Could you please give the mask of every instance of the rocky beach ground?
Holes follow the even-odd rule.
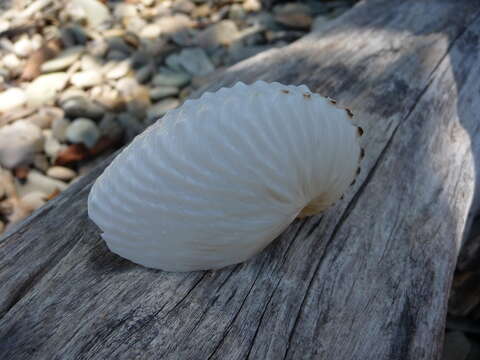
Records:
[[[272,48],[281,48],[340,15],[354,4],[352,0],[295,2],[281,2],[253,0],[142,0],[109,1],[90,0],[14,0],[0,2],[0,140],[0,233],[27,216],[64,190],[104,158],[129,141],[168,111],[179,106],[195,90],[207,82],[212,75],[237,62]]]

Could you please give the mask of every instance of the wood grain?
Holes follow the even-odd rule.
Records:
[[[224,71],[206,90],[212,90],[242,80],[248,83],[258,79],[295,84],[306,83],[312,90],[330,96],[353,109],[356,121],[366,130],[362,141],[367,153],[360,177],[344,200],[320,216],[295,221],[269,248],[248,262],[217,271],[182,273],[170,273],[145,269],[109,253],[87,215],[86,198],[92,182],[101,172],[102,166],[41,209],[0,240],[0,353],[4,359],[424,359],[439,359],[442,342],[448,295],[455,263],[474,199],[479,147],[480,5],[475,1],[435,0],[394,2],[373,0],[361,3],[333,23],[287,47],[261,54]]]

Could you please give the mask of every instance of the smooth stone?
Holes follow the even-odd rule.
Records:
[[[88,51],[92,56],[101,57],[105,56],[109,48],[108,43],[105,39],[101,38],[99,38],[94,40],[87,43],[87,49]]]
[[[86,55],[83,55],[80,61],[82,71],[90,71],[92,70],[100,72],[102,68],[102,65],[98,59],[89,54],[84,54]]]
[[[53,121],[51,129],[52,131],[53,136],[58,140],[64,142],[66,139],[66,132],[71,123],[68,119],[67,119],[63,117],[62,118],[58,118]]]
[[[171,67],[176,70],[182,69],[193,75],[206,75],[213,72],[215,69],[211,61],[208,57],[203,49],[199,48],[186,48],[188,49],[183,49],[180,53],[171,55],[167,57],[166,61],[167,65]]]
[[[242,5],[244,10],[248,12],[256,12],[261,10],[262,9],[262,5],[260,0],[245,0]]]
[[[84,46],[77,46],[75,47],[69,48],[60,53],[57,57],[42,64],[41,69],[43,73],[49,72],[53,72],[63,70],[67,68],[75,62],[80,57],[84,50]]]
[[[126,76],[131,69],[130,67],[130,63],[128,60],[124,60],[115,65],[112,69],[108,70],[105,75],[107,79],[118,79],[123,77]]]
[[[72,97],[61,103],[61,105],[66,115],[71,118],[84,117],[91,119],[97,120],[102,118],[106,110],[99,104],[90,99],[83,97],[77,96],[79,97]]]
[[[142,84],[147,83],[151,78],[153,74],[154,70],[153,66],[151,65],[147,65],[137,70],[136,74],[135,72],[135,77],[138,82]]]
[[[170,16],[165,16],[158,18],[154,24],[147,25],[147,27],[151,25],[156,25],[149,30],[150,34],[147,33],[146,35],[156,35],[154,36],[145,36],[143,30],[140,34],[141,37],[153,38],[162,35],[170,35],[183,29],[193,27],[194,23],[190,18],[184,14],[177,14]]]
[[[61,144],[60,143],[53,135],[51,130],[44,130],[43,132],[45,139],[44,147],[44,151],[49,158],[50,158],[52,163],[55,162],[56,159],[58,155],[66,146]]]
[[[47,176],[36,170],[32,170],[28,173],[26,184],[17,186],[17,191],[21,197],[27,194],[35,191],[39,191],[45,194],[51,194],[58,190],[58,191],[62,191],[66,189],[68,185],[64,182],[56,179],[53,179]]]
[[[23,106],[27,101],[27,97],[25,91],[19,88],[13,87],[0,93],[0,113],[10,111],[13,109]]]
[[[70,80],[73,85],[78,87],[81,88],[86,88],[101,84],[103,82],[103,78],[101,73],[97,71],[93,70],[87,70],[89,71],[84,71],[73,74]]]
[[[33,49],[33,46],[31,40],[27,37],[23,37],[23,36],[13,44],[13,49],[16,55],[20,57],[27,57]]]
[[[117,121],[115,115],[108,113],[110,114],[105,114],[105,115],[102,119],[99,124],[99,128],[101,133],[101,135],[107,136],[112,139],[116,139],[120,137],[123,132],[123,130],[121,126],[119,121]]]
[[[66,139],[72,143],[81,143],[85,145],[89,148],[91,148],[96,144],[100,137],[100,131],[97,126],[92,120],[84,118],[78,118],[72,122],[66,131]]]
[[[162,86],[164,87],[159,87],[151,88],[150,91],[150,98],[155,101],[163,98],[176,95],[180,92],[178,87],[168,86]]]
[[[49,168],[46,173],[49,177],[60,180],[67,181],[71,180],[77,176],[77,173],[73,170],[69,168],[61,166],[54,166],[50,168]]]
[[[71,0],[71,3],[75,6],[82,9],[84,13],[89,26],[93,28],[98,28],[102,27],[106,23],[108,23],[111,19],[111,15],[108,7],[101,2],[96,0]]]
[[[189,74],[182,72],[161,72],[153,77],[152,83],[157,86],[169,86],[182,87],[186,85],[191,81],[191,77]]]
[[[36,78],[33,82],[29,84],[26,90],[27,100],[28,106],[35,107],[52,102],[55,98],[58,91],[62,90],[66,85],[68,81],[69,75],[63,72],[59,72],[57,73],[51,73],[42,75]]]
[[[138,120],[138,119],[131,115],[127,113],[123,113],[119,115],[118,115],[117,119],[119,123],[123,128],[125,130],[126,140],[128,141],[132,139],[137,135],[143,131],[144,127]]]
[[[177,108],[180,104],[179,100],[175,98],[167,98],[156,103],[150,107],[147,111],[147,120],[152,123],[152,120],[156,120],[164,115],[170,110]]]
[[[229,9],[228,14],[229,19],[236,20],[243,20],[246,16],[246,9],[239,4],[232,4]]]
[[[42,153],[36,153],[34,157],[33,164],[35,168],[43,172],[45,172],[47,171],[49,167],[49,163],[46,155]]]
[[[63,119],[64,115],[64,111],[62,109],[55,107],[42,107],[36,112],[32,115],[27,118],[29,122],[33,123],[42,129],[52,128],[51,127],[54,121],[58,119]]]
[[[186,14],[190,14],[191,12],[195,10],[195,5],[192,1],[188,0],[176,0],[176,1],[172,3],[171,8],[174,12],[181,12]]]
[[[273,10],[275,19],[280,24],[291,28],[308,30],[311,26],[313,21],[310,8],[306,4],[298,3],[285,3],[287,4],[276,5]]]
[[[154,23],[150,24],[147,24],[140,32],[140,36],[143,38],[151,39],[159,37],[161,35],[162,31],[160,24]]]
[[[152,60],[150,55],[147,51],[143,50],[137,50],[132,56],[130,60],[131,60],[131,65],[133,69],[137,69],[141,68],[146,65],[150,64]]]
[[[121,61],[127,59],[129,56],[130,55],[126,53],[118,50],[109,50],[107,56],[106,55],[107,60],[116,61]]]
[[[118,36],[117,36],[112,37],[107,39],[108,45],[110,50],[117,50],[123,53],[127,54],[127,56],[131,54],[133,50],[132,47],[127,44],[123,38]]]
[[[127,3],[119,3],[115,6],[113,14],[116,18],[120,19],[126,17],[136,17],[140,14],[138,14],[138,9],[136,5]]]
[[[21,67],[22,61],[13,53],[9,53],[5,55],[2,60],[3,64],[7,69],[12,70],[17,69],[20,65]]]
[[[0,128],[0,165],[11,169],[23,165],[28,165],[32,163],[36,153],[42,149],[44,141],[43,133],[39,127],[25,120],[19,120],[11,124]]]
[[[47,202],[48,196],[48,195],[41,191],[33,191],[26,194],[20,198],[20,206],[21,206],[26,210],[30,212],[32,212],[36,210],[42,206]]]
[[[68,29],[73,35],[75,39],[75,43],[78,45],[84,45],[87,43],[88,37],[84,30],[81,26],[75,25],[71,25],[73,26],[69,26]]]
[[[197,44],[202,48],[213,49],[220,46],[227,46],[234,42],[239,36],[239,31],[235,23],[231,20],[224,20],[212,25],[198,33],[196,40]]]

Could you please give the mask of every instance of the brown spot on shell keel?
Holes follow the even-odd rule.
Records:
[[[286,94],[290,93],[289,92],[289,90],[285,89],[283,89],[280,91]]]
[[[364,131],[362,127],[357,127],[357,132],[358,136],[362,136],[364,133]]]
[[[350,184],[350,186],[352,186],[356,183],[356,179],[354,179]]]
[[[360,159],[363,159],[365,155],[365,152],[364,148],[361,148],[360,151]]]
[[[311,98],[311,94],[307,93],[304,93],[303,96],[305,99],[310,99]]]
[[[359,166],[356,171],[356,175],[358,176],[360,174],[361,170],[361,169]]]
[[[327,97],[327,99],[331,104],[336,105],[337,103],[338,102],[334,99],[329,97]]]
[[[344,199],[344,195],[343,194],[340,198],[340,200],[343,200]]]
[[[353,118],[353,113],[350,109],[346,108],[345,110],[347,114],[350,118]]]

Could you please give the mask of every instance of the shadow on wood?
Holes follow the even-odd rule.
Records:
[[[154,358],[177,359],[438,359],[443,337],[449,287],[474,196],[479,138],[478,126],[480,79],[480,5],[472,1],[434,0],[394,2],[373,0],[362,3],[330,25],[281,50],[273,50],[247,60],[227,70],[209,86],[210,90],[239,81],[252,82],[258,79],[308,85],[313,91],[328,95],[353,108],[359,125],[365,129],[364,145],[367,155],[359,178],[350,195],[322,215],[294,222],[271,246],[250,261],[218,271],[186,273],[168,273],[139,267],[108,253],[95,226],[86,217],[86,198],[91,184],[101,171],[101,167],[45,206],[0,241],[0,351],[5,359],[67,359],[71,358],[108,359]]]

